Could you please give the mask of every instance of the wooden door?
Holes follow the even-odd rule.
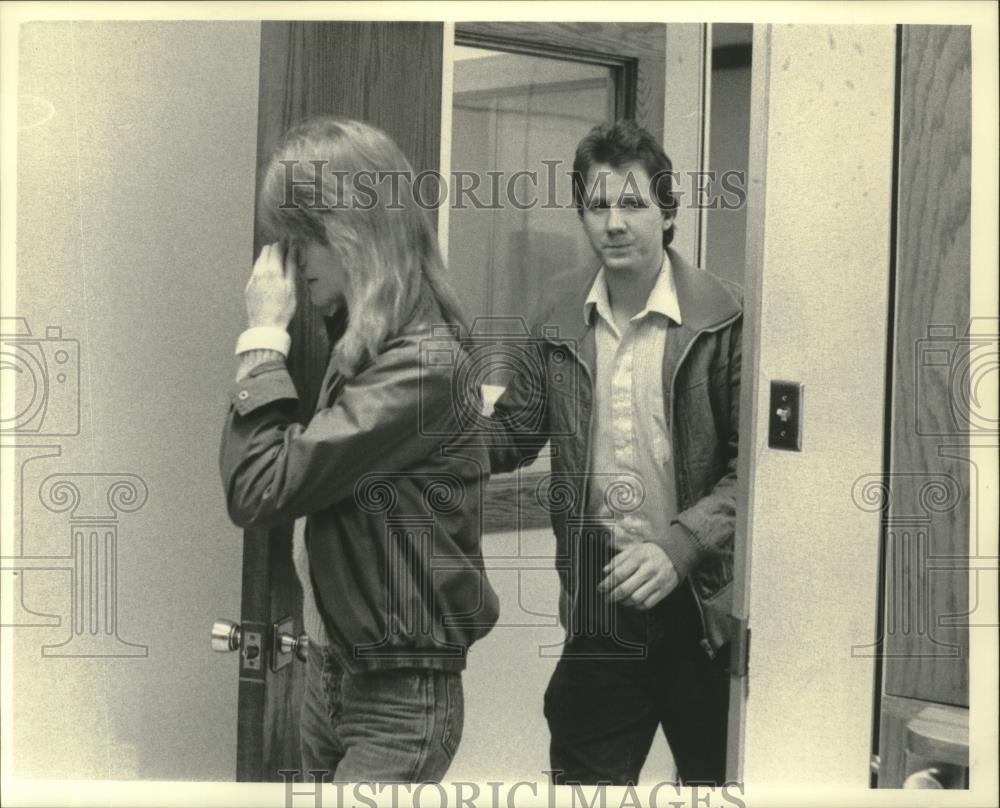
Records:
[[[882,518],[884,582],[882,627],[879,638],[882,707],[876,717],[877,784],[883,788],[900,788],[908,774],[937,765],[946,786],[960,787],[966,784],[961,748],[964,736],[964,759],[968,763],[969,651],[969,567],[975,551],[969,523],[970,441],[990,436],[990,430],[970,410],[970,384],[977,384],[984,349],[995,351],[995,336],[982,335],[970,320],[970,235],[971,57],[969,28],[943,26],[903,26],[900,35],[894,333],[890,358],[892,374],[886,396],[890,404]]]
[[[289,126],[315,115],[330,114],[366,121],[388,132],[409,158],[416,171],[438,169],[441,96],[442,23],[323,22],[263,22],[261,29],[260,80],[258,134],[258,185],[274,145]],[[301,632],[301,592],[291,560],[291,524],[272,530],[245,530],[243,559],[242,632],[260,634],[263,652],[258,666],[241,659],[239,699],[237,780],[242,781],[280,781],[280,769],[299,769],[298,712],[302,691],[302,665],[293,662],[274,672],[272,646],[276,624],[291,617],[294,635]],[[288,365],[300,395],[300,420],[310,418],[326,362],[328,347],[322,321],[303,294],[290,330],[293,339]],[[255,231],[254,254],[263,246],[261,234]]]

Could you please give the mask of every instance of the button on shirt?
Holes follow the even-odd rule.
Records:
[[[590,513],[615,522],[615,543],[620,546],[664,537],[676,511],[671,445],[665,421],[662,368],[669,319],[681,324],[681,316],[669,258],[664,254],[660,272],[643,309],[631,318],[623,333],[618,330],[610,307],[604,267],[600,269],[584,306],[584,317],[595,328],[596,360],[592,454],[592,472],[588,493]]]

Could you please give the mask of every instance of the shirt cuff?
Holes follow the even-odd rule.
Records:
[[[249,374],[231,388],[230,397],[234,409],[241,415],[245,415],[265,405],[278,400],[298,400],[297,391],[283,361],[270,361],[258,365],[251,370]]]
[[[274,326],[262,326],[249,328],[242,332],[238,338],[235,350],[236,356],[248,351],[261,349],[277,351],[287,358],[291,343],[291,338],[286,329]]]

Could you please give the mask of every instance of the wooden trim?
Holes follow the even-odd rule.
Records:
[[[501,88],[489,89],[479,89],[459,91],[454,93],[455,102],[453,106],[467,109],[472,107],[466,106],[463,102],[522,94],[527,90],[532,90],[537,97],[546,93],[561,92],[569,90],[587,89],[602,86],[603,80],[596,78],[586,78],[584,79],[575,79],[558,82],[548,82],[540,86],[524,84],[520,85],[512,85]]]
[[[604,65],[616,69],[616,116],[634,118],[646,128],[655,133],[663,132],[664,52],[664,23],[578,23],[460,22],[455,25],[456,44]]]
[[[538,40],[529,42],[512,36],[480,30],[469,30],[469,24],[456,24],[455,45],[481,48],[519,54],[561,59],[569,61],[619,68],[628,63],[630,58],[616,54],[605,54],[576,47],[562,45],[552,41]]]
[[[614,88],[615,117],[632,117],[635,113],[635,99],[637,84],[637,58],[624,56],[614,53],[600,53],[573,45],[561,44],[558,36],[548,39],[536,37],[529,41],[517,38],[512,32],[508,32],[497,24],[497,30],[492,32],[494,24],[458,24],[455,28],[455,45],[467,47],[477,47],[491,50],[605,66],[611,69]]]

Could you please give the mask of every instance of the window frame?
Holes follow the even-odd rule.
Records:
[[[455,22],[453,44],[457,47],[469,47],[598,65],[610,68],[614,90],[613,101],[615,118],[633,118],[652,132],[662,133],[664,119],[666,26],[660,23],[565,23]],[[537,501],[535,494],[539,484],[549,472],[527,471],[491,478],[484,494],[482,518],[484,533],[545,528],[550,526],[549,512]]]

